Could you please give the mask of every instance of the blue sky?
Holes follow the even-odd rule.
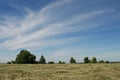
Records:
[[[95,56],[98,60],[103,59],[103,60],[116,61],[120,61],[120,7],[120,0],[0,0],[0,63],[5,62],[13,60],[15,60],[16,55],[21,51],[19,50],[26,49],[30,51],[30,52],[36,55],[37,59],[38,60],[41,55],[44,55],[48,62],[49,61],[56,61],[56,62],[60,60],[68,62],[70,58],[70,57],[74,57],[77,61],[78,62],[82,62],[84,57],[87,56],[91,58]]]

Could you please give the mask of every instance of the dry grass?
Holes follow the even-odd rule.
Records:
[[[38,64],[33,64],[35,65],[31,64],[0,64],[0,80],[120,80],[120,64],[118,63],[116,64],[42,64],[44,65]]]

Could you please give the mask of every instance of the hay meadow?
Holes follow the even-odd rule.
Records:
[[[89,64],[0,64],[0,80],[120,80],[120,63],[108,63],[110,64],[102,63],[91,64],[93,63]]]

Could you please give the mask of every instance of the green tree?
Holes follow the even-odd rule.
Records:
[[[49,61],[48,64],[55,64],[55,62],[53,61]]]
[[[109,61],[105,61],[105,63],[109,63]]]
[[[57,62],[60,64],[62,64],[62,61]]]
[[[99,60],[99,63],[104,63],[104,60]]]
[[[7,64],[13,64],[11,62],[7,62]]]
[[[97,61],[96,57],[93,57],[91,61],[93,63],[97,63]]]
[[[35,64],[38,64],[40,62],[36,61],[35,60]]]
[[[84,63],[89,63],[90,61],[88,57],[85,57],[84,59]]]
[[[14,64],[16,62],[12,60],[11,63]]]
[[[46,62],[46,61],[43,55],[41,55],[39,62],[41,64],[45,64]]]
[[[16,58],[15,63],[35,63],[36,56],[30,53],[29,51],[25,50],[21,50],[19,54],[18,53]]]
[[[72,57],[71,56],[70,63],[76,63],[76,60]]]
[[[63,61],[59,61],[58,64],[65,64],[65,62]]]

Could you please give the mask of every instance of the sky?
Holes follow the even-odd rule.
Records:
[[[47,61],[53,61],[57,62],[60,61],[64,61],[69,62],[70,57],[74,57],[75,58],[77,62],[82,62],[84,57],[88,56],[90,58],[95,57],[99,60],[120,61],[120,7],[120,0],[0,0],[0,63],[9,62],[7,61],[15,60],[17,54],[23,49],[28,50],[33,54],[36,55],[37,59],[35,60],[39,60],[40,56],[43,54]]]

